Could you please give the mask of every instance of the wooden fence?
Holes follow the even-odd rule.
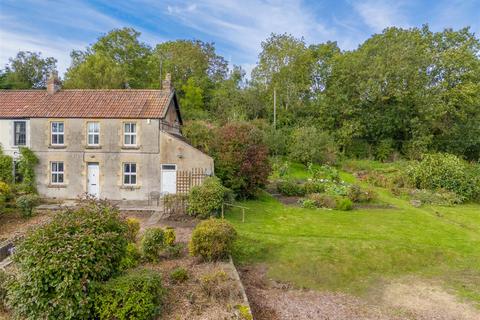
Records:
[[[204,168],[194,168],[188,172],[188,170],[178,171],[177,172],[176,185],[177,191],[176,189],[177,194],[184,194],[189,192],[192,187],[197,186],[202,184],[207,175],[206,174]]]

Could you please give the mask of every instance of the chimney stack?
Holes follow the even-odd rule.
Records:
[[[171,74],[169,73],[167,73],[165,78],[166,79],[162,81],[162,88],[163,90],[167,90],[171,91],[172,89],[171,78]]]
[[[60,90],[60,84],[61,84],[58,78],[58,75],[56,71],[52,71],[49,76],[49,77],[47,81],[47,92],[49,95],[53,95],[54,94],[58,91]]]

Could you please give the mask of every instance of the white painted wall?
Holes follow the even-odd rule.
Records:
[[[16,146],[14,146],[14,140],[13,121],[26,121],[26,147],[30,147],[30,123],[29,119],[0,119],[0,143],[5,154],[15,157],[15,158],[19,156],[18,151],[19,148]]]

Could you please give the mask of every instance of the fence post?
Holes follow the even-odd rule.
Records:
[[[224,205],[222,202],[221,215],[222,219],[224,219]]]

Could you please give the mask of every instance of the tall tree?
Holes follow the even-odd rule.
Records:
[[[115,29],[98,39],[98,41],[84,51],[74,51],[71,53],[72,63],[65,76],[65,87],[70,88],[144,88],[150,86],[152,76],[150,73],[155,71],[149,67],[149,63],[152,52],[151,48],[147,45],[139,40],[140,33],[131,28],[125,28],[121,29]]]
[[[40,52],[19,51],[15,58],[10,58],[9,62],[4,71],[1,72],[0,85],[3,89],[40,89],[46,87],[46,81],[50,73],[56,71],[56,66],[57,60],[52,57],[43,58]]]

